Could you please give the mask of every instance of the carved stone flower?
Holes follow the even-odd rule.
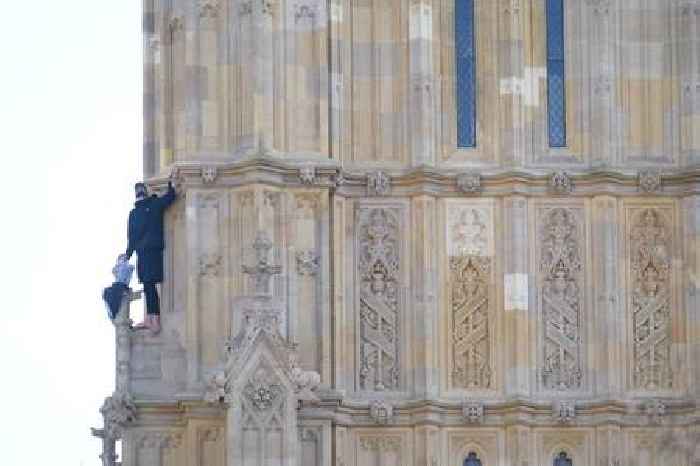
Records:
[[[560,423],[567,424],[571,423],[575,420],[576,416],[575,402],[571,401],[561,401],[553,403],[552,412],[552,416],[556,421]]]
[[[484,408],[483,404],[477,403],[465,403],[462,407],[462,415],[465,420],[469,423],[474,424],[482,423],[484,418]]]
[[[315,167],[309,166],[311,167],[303,167],[299,169],[299,179],[301,183],[307,185],[311,185],[315,184],[316,180],[316,171]]]
[[[386,401],[380,400],[374,400],[370,405],[370,417],[375,423],[380,424],[386,424],[390,422],[393,417],[393,406]]]
[[[380,196],[389,194],[391,187],[391,180],[389,176],[385,172],[381,171],[376,171],[376,172],[368,174],[367,179],[367,184],[368,194],[371,195]]]
[[[209,166],[205,167],[202,167],[201,172],[201,177],[204,184],[212,184],[216,180],[218,173],[218,169],[214,166]]]
[[[661,175],[657,172],[650,170],[640,171],[638,177],[639,189],[644,192],[651,193],[659,191],[661,187]]]
[[[557,171],[550,176],[549,185],[552,190],[556,193],[561,194],[570,194],[573,190],[573,183],[569,175],[564,171]]]
[[[466,173],[460,174],[457,178],[457,185],[460,190],[465,193],[473,194],[477,193],[481,191],[481,175],[474,173]]]

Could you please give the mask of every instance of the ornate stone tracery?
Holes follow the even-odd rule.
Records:
[[[581,356],[581,312],[583,304],[583,284],[582,249],[579,231],[579,220],[572,209],[560,207],[544,210],[541,220],[540,241],[540,277],[543,336],[543,346],[542,381],[546,389],[559,390],[574,390],[580,388],[582,383]]]
[[[371,451],[400,451],[402,444],[401,437],[391,436],[366,436],[360,438],[360,445],[364,450]]]
[[[360,311],[360,387],[365,390],[386,390],[397,389],[399,385],[399,306],[398,293],[400,260],[399,255],[399,215],[397,209],[389,208],[369,208],[360,210],[359,227],[359,245]]]
[[[634,215],[630,232],[631,240],[630,256],[632,321],[633,331],[633,388],[652,390],[672,388],[672,382],[670,346],[671,335],[670,284],[670,252],[671,242],[670,233],[661,211],[654,209],[643,209]]]
[[[489,388],[491,376],[489,341],[489,301],[488,278],[490,274],[490,258],[471,255],[463,255],[450,258],[450,267],[452,274],[453,361],[453,384],[461,388]]]
[[[257,411],[269,411],[278,401],[281,397],[282,392],[282,388],[279,383],[275,381],[269,369],[259,367],[255,374],[244,388],[244,395],[251,408]]]
[[[491,366],[489,320],[490,305],[491,259],[488,255],[488,243],[490,216],[489,210],[483,208],[455,206],[449,209],[450,224],[450,243],[449,252],[452,334],[452,384],[454,388],[471,389],[486,389],[491,387]]]

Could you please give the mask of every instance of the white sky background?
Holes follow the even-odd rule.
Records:
[[[0,466],[99,465],[100,442],[90,436],[90,427],[102,425],[98,409],[114,385],[114,333],[101,300],[101,289],[111,283],[110,268],[126,243],[126,217],[133,202],[133,184],[141,176],[142,150],[142,71],[141,2],[137,0],[3,0],[0,27],[0,139],[2,222],[0,229],[0,314]]]

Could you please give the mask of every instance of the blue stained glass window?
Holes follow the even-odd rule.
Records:
[[[566,147],[566,104],[565,71],[564,20],[564,0],[547,0],[546,8],[547,28],[547,63],[548,135],[550,147]]]
[[[573,466],[573,462],[568,456],[566,452],[561,452],[553,462],[554,466]]]
[[[464,461],[463,466],[482,466],[482,463],[480,459],[478,459],[477,454],[473,452],[469,452],[468,456]]]
[[[463,148],[476,147],[476,58],[474,26],[474,0],[456,0],[455,9],[455,58],[456,86],[457,146]]]

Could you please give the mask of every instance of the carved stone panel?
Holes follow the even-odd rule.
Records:
[[[410,431],[395,429],[362,429],[353,431],[355,447],[355,466],[401,466],[413,464],[413,448]]]
[[[492,388],[492,318],[494,303],[492,297],[493,267],[491,254],[492,230],[492,206],[485,203],[449,202],[447,209],[449,288],[449,320],[448,327],[449,349],[449,389],[483,390]]]
[[[400,353],[401,326],[403,318],[400,302],[401,271],[404,266],[400,257],[401,243],[401,213],[399,207],[365,205],[358,209],[356,246],[357,268],[356,285],[359,289],[357,316],[359,323],[358,333],[359,359],[359,389],[372,391],[397,390],[400,386]]]
[[[537,211],[537,235],[536,239],[538,268],[538,302],[540,317],[540,331],[538,363],[540,383],[544,390],[565,391],[575,391],[583,388],[584,358],[582,351],[585,333],[585,289],[586,283],[584,270],[586,243],[584,210],[578,206],[556,205],[541,206]]]
[[[222,277],[226,269],[225,240],[227,227],[225,219],[226,215],[227,195],[223,192],[202,190],[194,194],[194,204],[188,213],[189,228],[192,234],[191,263],[194,269],[190,272],[197,277],[196,286],[193,290],[193,304],[196,310],[192,309],[199,321],[189,331],[199,336],[197,343],[199,352],[198,363],[200,365],[198,377],[202,376],[204,368],[212,367],[218,363],[220,344],[224,337],[224,317],[223,306],[225,298]]]
[[[628,233],[628,315],[631,334],[631,389],[654,391],[674,388],[671,363],[672,295],[672,212],[667,208],[641,206],[627,209]]]

